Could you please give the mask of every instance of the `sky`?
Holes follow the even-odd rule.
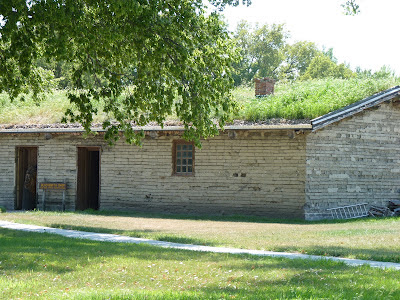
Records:
[[[333,52],[339,63],[347,62],[353,70],[358,66],[364,69],[378,70],[384,65],[388,66],[400,76],[400,39],[399,35],[400,21],[398,15],[400,11],[400,0],[358,0],[361,12],[355,16],[345,16],[341,5],[345,0],[252,0],[252,5],[248,7],[242,5],[238,7],[227,7],[223,13],[229,25],[229,29],[233,31],[239,21],[243,19],[253,24],[263,24],[282,23],[286,24],[285,28],[290,32],[292,42],[303,40],[314,42],[321,47],[323,46],[327,49],[333,48]]]

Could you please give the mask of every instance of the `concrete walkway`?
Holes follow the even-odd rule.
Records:
[[[8,229],[25,231],[29,232],[48,233],[60,235],[65,237],[87,239],[95,241],[108,242],[114,242],[140,244],[142,243],[165,248],[170,248],[195,251],[219,253],[238,254],[246,254],[260,256],[281,257],[291,259],[329,260],[344,263],[350,266],[368,265],[372,267],[380,268],[384,269],[389,268],[400,270],[400,263],[383,262],[333,257],[329,256],[321,256],[291,253],[269,251],[240,249],[234,248],[216,247],[185,244],[159,241],[140,238],[136,238],[112,234],[98,233],[59,229],[41,226],[21,224],[5,221],[0,221],[0,227]]]

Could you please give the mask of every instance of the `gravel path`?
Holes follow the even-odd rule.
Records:
[[[8,229],[25,231],[29,232],[48,233],[60,235],[65,237],[87,239],[95,241],[141,244],[142,243],[165,248],[170,248],[194,251],[236,254],[245,254],[261,256],[280,257],[292,259],[328,260],[345,263],[347,265],[352,266],[369,265],[369,266],[383,269],[388,268],[400,270],[400,263],[384,262],[353,259],[342,258],[327,256],[321,256],[291,253],[256,250],[251,250],[232,248],[206,246],[159,241],[147,239],[130,237],[112,234],[85,232],[81,231],[60,229],[41,226],[22,224],[5,221],[0,221],[0,227]]]

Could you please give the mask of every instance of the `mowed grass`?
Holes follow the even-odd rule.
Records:
[[[288,222],[267,220],[262,218],[240,217],[217,217],[210,219],[176,217],[107,212],[80,213],[76,212],[36,212],[0,213],[0,220],[6,220],[21,223],[27,223],[59,228],[118,234],[136,237],[183,243],[217,246],[223,246],[247,249],[268,250],[290,252],[383,261],[400,262],[400,218],[372,219],[362,219],[349,221],[323,222]]]
[[[66,238],[48,234],[30,233],[0,229],[0,290],[2,299],[176,299],[400,299],[400,271],[372,268],[367,266],[357,267],[350,267],[343,264],[327,261],[292,260],[241,255],[232,255],[194,252],[171,249],[164,249],[146,245],[119,244]]]

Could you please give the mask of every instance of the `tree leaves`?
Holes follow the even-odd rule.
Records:
[[[253,29],[247,21],[240,21],[234,34],[234,38],[237,44],[241,49],[241,60],[235,64],[235,71],[234,75],[235,85],[246,84],[252,82],[255,77],[269,77],[279,80],[288,80],[307,79],[331,77],[336,78],[350,78],[355,74],[344,64],[338,65],[336,59],[333,55],[333,49],[323,50],[319,50],[315,43],[306,41],[300,41],[293,44],[288,44],[287,40],[289,36],[289,32],[285,29],[283,24],[277,24],[257,26]]]
[[[268,77],[278,78],[278,69],[284,60],[283,51],[289,33],[284,29],[284,25],[280,24],[264,25],[258,26],[253,30],[248,22],[242,20],[238,25],[235,33],[234,34],[234,38],[241,49],[242,60],[236,64],[235,85],[239,85],[245,82],[251,82],[255,76],[262,77],[270,76]]]
[[[40,80],[35,74],[35,63],[39,57],[47,61],[67,62],[71,67],[71,87],[68,97],[78,110],[67,111],[67,117],[72,121],[79,121],[88,132],[97,106],[94,102],[102,103],[102,111],[107,112],[108,120],[102,125],[107,131],[106,136],[112,143],[118,136],[118,131],[123,130],[127,141],[139,144],[142,134],[134,131],[132,125],[144,125],[153,121],[161,125],[173,111],[186,127],[185,138],[195,140],[198,145],[201,137],[211,136],[217,133],[217,124],[223,125],[235,107],[230,97],[232,62],[237,59],[237,52],[230,41],[224,24],[216,13],[206,15],[202,0],[136,0],[132,1],[114,0],[99,1],[91,0],[18,1],[13,0],[0,7],[0,11],[5,23],[0,29],[0,92],[5,91],[15,97],[31,88],[35,95],[42,92]],[[223,0],[212,2],[219,8],[236,2]]]
[[[345,15],[357,15],[359,12],[360,14],[360,8],[356,1],[357,0],[349,0],[344,3],[344,4],[340,5],[343,7]]]
[[[324,55],[318,55],[313,58],[304,74],[299,78],[303,80],[315,79],[319,79],[329,77],[333,78],[348,79],[356,75],[347,67],[343,64],[338,65],[334,62],[328,57]]]

